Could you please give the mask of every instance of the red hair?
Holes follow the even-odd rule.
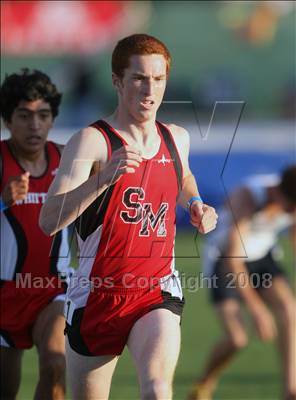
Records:
[[[119,41],[114,49],[112,56],[112,72],[116,74],[118,77],[123,78],[124,70],[129,67],[129,60],[132,55],[140,55],[159,54],[163,55],[166,61],[167,66],[166,71],[168,76],[171,64],[171,57],[169,52],[166,46],[161,41],[154,37],[146,34],[134,34]]]

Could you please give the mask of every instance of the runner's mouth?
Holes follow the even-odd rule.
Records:
[[[148,109],[152,108],[155,102],[152,100],[144,100],[140,102],[141,106],[147,109]]]
[[[29,143],[36,143],[42,141],[42,138],[40,136],[36,135],[33,135],[28,137],[27,136],[26,141]]]

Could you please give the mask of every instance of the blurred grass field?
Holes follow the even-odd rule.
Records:
[[[243,350],[225,372],[221,380],[214,399],[253,400],[280,400],[280,373],[278,356],[274,344],[262,344],[255,336],[250,326],[250,343],[247,349]],[[184,290],[186,301],[182,324],[182,343],[181,352],[174,380],[174,400],[185,400],[187,392],[193,379],[200,373],[211,347],[219,337],[220,329],[212,307],[208,301],[208,293],[206,287],[195,291]],[[196,254],[200,254],[202,244],[200,240],[195,241],[193,231],[180,232],[177,234],[176,249],[176,264],[178,269],[192,280],[200,278],[201,268],[200,258]],[[133,400],[139,398],[135,369],[127,351],[125,351],[119,362],[113,378],[110,400]],[[22,382],[18,400],[29,400],[33,398],[34,388],[37,381],[37,371],[38,362],[35,349],[25,352],[23,360]],[[295,273],[293,255],[288,240],[284,238],[281,242],[284,249],[284,258],[282,262],[291,283],[295,284]]]

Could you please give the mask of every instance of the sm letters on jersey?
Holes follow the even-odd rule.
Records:
[[[137,224],[141,223],[141,228],[138,235],[146,237],[150,236],[151,228],[153,232],[157,231],[157,237],[166,237],[167,233],[166,226],[166,215],[169,207],[168,203],[164,202],[161,203],[157,211],[153,212],[152,203],[148,203],[142,202],[145,198],[145,192],[143,188],[139,187],[129,187],[123,192],[122,201],[123,205],[126,207],[127,211],[121,211],[120,216],[124,223],[129,224]]]

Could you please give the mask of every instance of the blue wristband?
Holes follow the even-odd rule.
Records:
[[[4,203],[2,199],[0,197],[0,210],[1,212],[8,208],[8,206]]]
[[[203,203],[203,201],[201,197],[199,196],[194,196],[192,197],[188,200],[187,205],[187,206],[189,210],[191,206],[194,201],[198,201],[202,203]]]

